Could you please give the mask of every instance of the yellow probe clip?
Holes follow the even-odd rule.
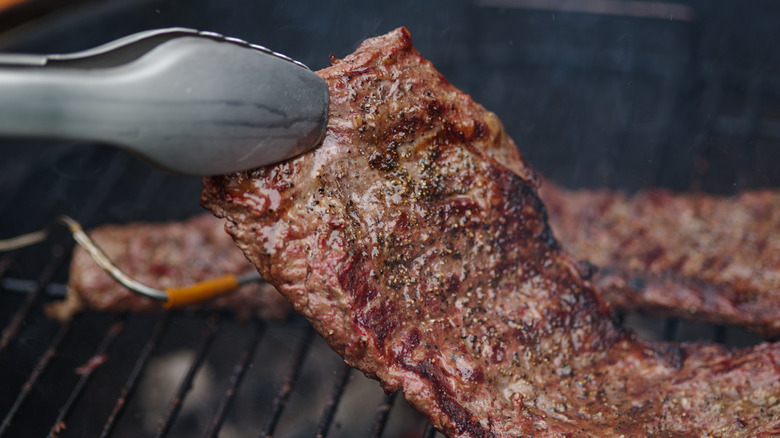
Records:
[[[189,305],[201,301],[207,300],[237,289],[240,285],[239,278],[232,274],[227,274],[222,276],[207,280],[188,286],[176,288],[167,288],[163,290],[167,295],[167,301],[162,305],[166,308],[174,308]]]

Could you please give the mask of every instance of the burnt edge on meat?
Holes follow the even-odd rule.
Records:
[[[318,72],[330,86],[331,104],[328,130],[321,146],[295,159],[258,170],[204,179],[203,205],[228,220],[227,229],[247,256],[348,363],[381,382],[386,391],[399,391],[440,430],[450,436],[768,436],[779,433],[780,348],[772,343],[734,352],[718,346],[646,342],[614,326],[607,307],[579,273],[576,263],[559,248],[547,225],[543,206],[535,192],[537,181],[496,117],[449,84],[412,46],[408,31],[401,29],[363,43],[356,52]]]
[[[240,275],[252,272],[256,269],[235,246],[230,238],[224,233],[222,221],[209,214],[203,214],[181,222],[159,223],[134,223],[122,225],[103,225],[87,232],[94,241],[118,267],[133,278],[152,287],[163,288],[184,286],[226,274]],[[86,251],[77,246],[74,250],[69,271],[68,294],[65,300],[51,303],[44,308],[48,317],[66,322],[77,313],[87,309],[104,312],[123,312],[144,313],[164,310],[160,302],[134,293],[117,282],[98,266]],[[284,319],[292,310],[288,302],[267,282],[259,282],[242,286],[232,292],[186,307],[192,309],[233,311],[239,320],[255,316],[267,319]]]
[[[551,214],[551,226],[571,254],[598,267],[591,280],[598,288],[602,295],[617,311],[642,313],[665,317],[672,316],[719,324],[731,324],[743,326],[767,338],[780,337],[780,202],[780,192],[771,190],[748,191],[729,197],[700,194],[677,194],[664,189],[651,189],[630,195],[617,191],[602,189],[567,190],[545,179],[539,193]]]

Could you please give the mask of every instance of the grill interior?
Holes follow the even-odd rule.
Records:
[[[451,81],[498,114],[531,163],[552,179],[570,187],[605,186],[634,190],[650,186],[720,193],[780,185],[780,54],[773,47],[780,34],[772,19],[780,10],[774,2],[729,3],[699,2],[582,1],[579,10],[567,10],[572,2],[511,1],[397,2],[383,6],[298,2],[202,1],[84,2],[59,10],[47,2],[32,2],[40,7],[26,25],[10,26],[0,34],[0,48],[13,51],[64,52],[86,48],[141,29],[178,25],[216,31],[264,44],[317,68],[325,66],[328,54],[346,55],[363,39],[402,25],[409,27],[418,47]],[[384,394],[376,383],[349,369],[299,317],[284,323],[237,321],[231,315],[179,311],[155,315],[112,315],[86,312],[64,326],[46,319],[41,310],[59,284],[66,283],[72,240],[63,230],[42,244],[0,256],[0,436],[292,436],[432,436],[436,433],[399,397]],[[70,214],[88,228],[101,224],[183,219],[199,212],[200,180],[158,173],[124,153],[96,145],[4,140],[0,146],[0,239],[43,228],[59,214]],[[707,339],[738,346],[756,343],[758,338],[738,328],[625,315],[624,322],[650,338],[673,340]],[[668,20],[646,10],[677,13]]]

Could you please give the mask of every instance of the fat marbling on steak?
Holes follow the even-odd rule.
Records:
[[[632,195],[610,190],[567,190],[546,180],[539,192],[550,214],[551,227],[564,246],[573,256],[590,262],[598,268],[592,279],[605,299],[615,308],[623,312],[637,311],[665,316],[675,316],[722,324],[727,323],[744,326],[768,338],[780,336],[780,192],[769,189],[745,192],[729,197],[700,194],[678,194],[662,189],[645,190]]]
[[[118,267],[133,278],[149,286],[159,288],[181,287],[226,274],[243,275],[254,271],[254,267],[235,246],[223,230],[223,222],[209,214],[203,214],[181,222],[159,223],[135,223],[120,225],[105,225],[87,232]],[[84,309],[115,312],[150,312],[164,309],[159,302],[133,293],[118,283],[97,265],[85,250],[76,246],[70,265],[67,298],[63,301],[49,304],[46,309],[47,315],[59,320],[67,320]],[[213,310],[229,309],[242,318],[253,316],[275,319],[285,318],[291,310],[286,300],[268,283],[260,282],[242,286],[234,291],[189,307]]]
[[[766,344],[740,351],[728,351],[718,346],[646,342],[614,326],[607,307],[583,279],[574,260],[562,251],[547,226],[544,208],[536,193],[537,180],[496,117],[446,81],[413,47],[408,31],[400,29],[365,42],[354,53],[319,72],[329,85],[331,102],[328,131],[321,145],[298,158],[267,168],[205,179],[201,203],[228,221],[227,229],[265,278],[278,288],[347,362],[380,381],[386,391],[399,391],[440,430],[452,437],[663,436],[769,436],[780,432],[780,345]]]

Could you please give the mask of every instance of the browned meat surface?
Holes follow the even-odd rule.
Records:
[[[767,337],[780,337],[780,192],[767,190],[745,193],[732,197],[685,194],[676,194],[659,189],[640,192],[632,196],[608,190],[586,190],[568,191],[546,181],[539,192],[548,210],[551,227],[566,249],[575,257],[586,260],[598,267],[593,280],[605,299],[622,312],[638,310],[666,316],[677,316],[713,322],[743,325]]]
[[[224,232],[222,222],[208,213],[181,223],[107,225],[89,231],[89,235],[121,269],[137,280],[152,287],[162,288],[183,286],[226,274],[244,274],[255,270]],[[125,312],[149,312],[163,309],[159,302],[137,295],[120,285],[101,269],[82,248],[78,247],[74,251],[69,272],[68,295],[65,301],[48,305],[47,312],[50,316],[64,321],[85,308],[102,311]],[[196,306],[208,309],[226,309],[236,312],[239,317],[258,316],[268,318],[283,318],[291,311],[289,304],[269,283],[247,284],[234,291]]]
[[[363,42],[357,52],[319,72],[331,89],[331,110],[328,130],[321,146],[293,160],[267,168],[204,180],[203,204],[228,220],[227,229],[264,276],[280,290],[347,362],[380,381],[387,391],[403,390],[406,398],[449,436],[500,437],[774,436],[780,433],[780,345],[768,344],[733,352],[717,346],[645,342],[613,325],[607,307],[586,283],[573,260],[560,249],[546,223],[545,210],[536,193],[537,181],[496,117],[449,84],[413,47],[405,29]]]

